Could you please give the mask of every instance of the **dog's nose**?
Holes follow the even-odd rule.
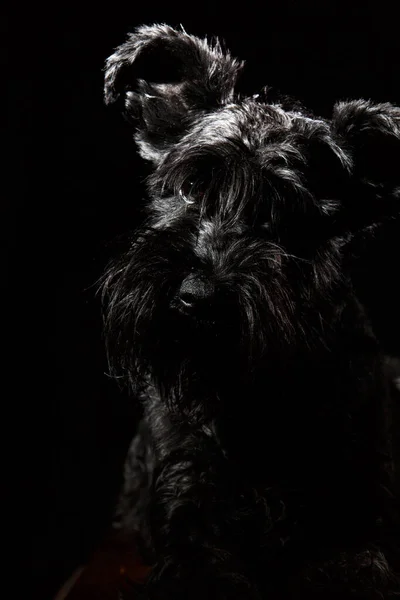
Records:
[[[181,307],[187,310],[192,310],[205,305],[209,302],[214,294],[214,287],[212,283],[206,279],[197,276],[192,274],[185,278],[182,283],[179,290],[178,296]]]

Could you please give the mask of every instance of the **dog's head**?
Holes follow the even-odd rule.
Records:
[[[349,233],[372,224],[392,210],[393,199],[399,196],[400,111],[390,105],[375,105],[362,101],[337,104],[331,121],[315,118],[299,110],[269,103],[265,97],[241,98],[234,89],[242,64],[221,49],[219,42],[210,43],[164,25],[140,27],[106,62],[105,101],[119,106],[134,130],[140,154],[154,165],[148,181],[148,219],[133,240],[131,250],[107,272],[104,289],[109,298],[107,324],[110,358],[119,360],[134,380],[147,372],[178,394],[188,373],[201,379],[201,368],[221,374],[224,364],[252,365],[263,356],[329,344],[349,288],[342,261]]]

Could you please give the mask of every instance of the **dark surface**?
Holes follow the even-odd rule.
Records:
[[[3,384],[8,404],[16,409],[10,433],[13,472],[19,486],[12,487],[28,558],[32,597],[49,598],[73,569],[85,559],[108,525],[123,461],[136,418],[130,401],[105,374],[106,364],[102,345],[100,307],[92,286],[119,245],[107,245],[136,224],[143,173],[123,121],[102,105],[103,61],[136,24],[156,22],[181,23],[193,34],[219,34],[233,53],[249,63],[241,84],[245,92],[254,92],[267,83],[298,98],[318,113],[328,115],[335,99],[363,97],[400,103],[397,19],[391,3],[290,2],[264,3],[261,18],[246,2],[246,11],[240,11],[231,3],[176,6],[134,3],[72,7],[17,6],[8,37],[10,156],[12,160],[12,181],[3,228],[9,270],[1,283],[8,283],[5,317],[9,362]]]
[[[133,600],[138,597],[144,580],[151,568],[146,566],[137,553],[134,540],[123,540],[109,533],[101,542],[86,565],[77,569],[58,591],[55,600],[120,600],[119,594],[123,593]]]

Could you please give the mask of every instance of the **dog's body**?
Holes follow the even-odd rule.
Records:
[[[126,255],[107,272],[103,286],[108,302],[106,329],[110,365],[120,368],[143,403],[143,421],[132,447],[120,513],[131,528],[141,532],[155,564],[146,589],[150,598],[241,598],[390,599],[400,594],[397,571],[399,555],[398,502],[394,453],[394,413],[382,347],[357,281],[365,243],[400,212],[400,109],[390,105],[359,101],[337,104],[331,121],[320,120],[294,106],[270,104],[264,96],[240,99],[233,90],[241,65],[218,47],[165,26],[141,27],[107,60],[106,101],[120,103],[127,119],[135,123],[139,152],[155,166],[149,181],[149,216]]]

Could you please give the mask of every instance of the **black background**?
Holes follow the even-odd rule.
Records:
[[[8,122],[11,183],[5,206],[9,209],[2,223],[7,262],[2,279],[8,283],[2,329],[7,332],[7,368],[3,377],[4,405],[12,405],[16,414],[3,422],[8,448],[7,461],[18,484],[14,496],[24,549],[29,565],[30,597],[50,598],[59,584],[90,552],[109,525],[111,510],[120,481],[122,461],[135,423],[134,406],[107,376],[101,333],[100,305],[94,286],[107,261],[118,251],[117,237],[134,227],[142,194],[143,171],[124,121],[102,105],[102,66],[113,48],[124,41],[126,33],[141,23],[164,22],[183,26],[190,33],[223,37],[232,53],[248,63],[240,85],[242,90],[253,94],[267,84],[296,97],[315,112],[328,117],[335,100],[362,97],[400,104],[398,16],[393,2],[296,2],[222,3],[155,4],[140,2],[82,5],[14,6],[6,58],[8,70]]]

